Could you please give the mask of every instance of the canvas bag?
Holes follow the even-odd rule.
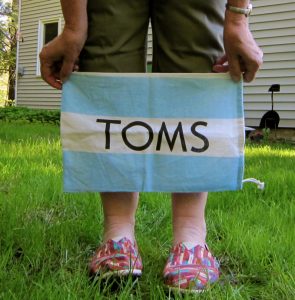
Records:
[[[179,74],[148,74],[126,73],[122,74],[94,73],[74,73],[63,86],[61,121],[61,133],[63,152],[64,180],[64,190],[68,192],[153,191],[180,192],[190,192],[236,190],[242,187],[244,167],[244,118],[242,82],[234,83],[227,74],[197,74],[193,73]]]

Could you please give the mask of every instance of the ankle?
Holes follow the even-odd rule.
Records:
[[[205,221],[199,222],[190,222],[187,220],[184,222],[182,222],[174,224],[173,229],[174,236],[173,245],[175,245],[182,242],[186,242],[195,245],[199,245],[204,246],[206,242],[206,225]]]
[[[110,239],[113,239],[125,237],[129,239],[133,242],[135,241],[134,232],[134,222],[129,220],[111,220],[107,219],[105,220],[104,231],[104,242],[105,242]]]

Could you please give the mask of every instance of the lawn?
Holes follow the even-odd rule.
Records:
[[[246,164],[245,177],[255,177],[265,182],[266,186],[264,191],[259,191],[255,185],[247,184],[241,191],[210,194],[207,209],[208,243],[211,249],[221,262],[222,275],[219,283],[201,295],[194,296],[182,296],[169,294],[163,286],[161,274],[170,248],[171,237],[171,218],[169,194],[142,193],[137,218],[137,237],[145,268],[143,276],[138,282],[133,283],[129,280],[114,290],[112,284],[92,283],[87,278],[87,264],[89,257],[101,240],[102,228],[102,212],[98,194],[64,194],[62,190],[62,176],[61,151],[58,126],[54,125],[18,123],[8,123],[2,122],[0,127],[0,299],[195,299],[295,299],[295,253],[294,249],[295,233],[294,229],[295,221],[295,152],[294,145],[282,144],[249,144],[246,148]]]

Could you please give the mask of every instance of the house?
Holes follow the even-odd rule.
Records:
[[[281,84],[281,92],[274,94],[274,108],[279,114],[281,118],[280,127],[295,128],[295,0],[253,0],[254,11],[250,19],[251,29],[258,43],[264,51],[264,64],[255,81],[244,85],[246,126],[258,126],[264,113],[271,109],[271,98],[268,90],[271,84]],[[20,0],[20,8],[19,25],[20,35],[18,44],[17,63],[16,102],[18,106],[25,106],[35,108],[58,109],[60,105],[60,92],[49,87],[40,77],[38,54],[45,43],[61,32],[63,21],[59,0]],[[151,34],[149,34],[148,45],[148,58],[151,58]]]
[[[250,84],[245,84],[244,93],[244,97],[246,124],[249,126],[259,126],[260,121],[264,113],[271,109],[271,95],[267,92],[271,84],[281,84],[281,92],[274,94],[274,109],[279,113],[281,120],[278,127],[295,128],[295,0],[283,0],[279,1],[273,0],[253,0],[252,2],[254,7],[253,14],[250,18],[251,30],[257,42],[264,52],[264,63],[262,68],[259,72],[255,81]]]
[[[41,79],[39,59],[38,54],[45,43],[61,32],[63,24],[63,19],[59,0],[19,0],[19,33],[17,55],[17,63],[16,98],[16,105],[35,108],[39,108],[54,109],[59,108],[61,95],[59,91],[55,90],[49,86]]]

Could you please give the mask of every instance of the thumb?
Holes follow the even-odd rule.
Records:
[[[212,69],[214,71],[212,72],[220,73],[224,73],[228,72],[229,69],[228,64],[228,60],[226,55],[222,55],[224,56],[218,58],[215,62]]]
[[[218,58],[216,59],[218,60],[216,60],[214,65],[222,65],[228,62],[228,60],[227,55],[224,55]]]

